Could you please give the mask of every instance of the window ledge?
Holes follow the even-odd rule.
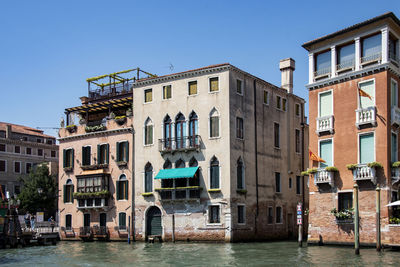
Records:
[[[148,192],[140,194],[144,197],[146,197],[153,196],[153,192]]]
[[[200,94],[198,93],[194,94],[188,94],[187,97],[199,96],[198,95]]]
[[[210,91],[207,93],[211,94],[215,94],[220,92],[220,90],[216,91]]]
[[[219,137],[209,137],[209,140],[216,140],[221,138],[221,136],[217,136]]]
[[[142,146],[146,147],[150,147],[155,145],[153,144],[146,144]]]
[[[235,191],[239,194],[243,194],[246,195],[247,194],[247,190],[245,189],[238,189]]]
[[[208,189],[207,191],[210,193],[220,193],[221,191],[221,189]]]

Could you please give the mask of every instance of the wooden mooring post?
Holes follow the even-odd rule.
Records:
[[[358,255],[360,254],[359,241],[359,212],[358,193],[358,185],[356,184],[355,183],[353,188],[354,190],[353,196],[354,200],[354,208],[355,212],[354,217],[354,238],[355,254]]]
[[[376,189],[376,250],[379,251],[381,250],[381,232],[380,215],[380,194],[381,188],[380,190],[379,184]]]

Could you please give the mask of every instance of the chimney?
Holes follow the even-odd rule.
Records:
[[[281,72],[281,87],[285,89],[290,93],[292,94],[293,92],[293,72],[295,69],[295,60],[291,58],[289,58],[281,60],[279,65]]]
[[[11,139],[12,137],[12,126],[9,124],[7,124],[6,127],[6,137],[7,139]]]

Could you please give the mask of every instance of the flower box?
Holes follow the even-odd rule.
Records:
[[[116,116],[118,117],[114,117],[116,118],[114,119],[117,124],[119,125],[123,125],[126,121],[126,116]]]
[[[73,195],[74,198],[77,199],[82,199],[99,198],[106,198],[110,196],[111,195],[109,191],[107,190],[102,190],[104,191],[94,192],[75,192]]]
[[[220,193],[221,191],[221,189],[209,189],[208,192],[211,193]]]
[[[92,132],[102,131],[106,130],[106,126],[104,125],[97,125],[93,126],[87,126],[86,125],[85,130],[87,133]]]
[[[77,127],[76,125],[68,125],[67,127],[66,125],[66,130],[67,128],[68,132],[73,133],[76,131]]]

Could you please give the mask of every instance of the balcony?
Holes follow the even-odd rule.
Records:
[[[316,81],[321,79],[328,78],[331,76],[331,67],[329,67],[325,68],[319,69],[314,72],[314,80]]]
[[[80,210],[91,210],[95,209],[102,210],[107,210],[108,208],[108,198],[90,198],[86,199],[79,199],[77,200],[78,202],[77,208]]]
[[[353,180],[356,181],[370,181],[376,184],[377,177],[376,176],[376,172],[375,168],[371,167],[368,167],[367,164],[359,164],[352,170],[353,174]]]
[[[355,66],[355,61],[353,58],[352,60],[348,60],[344,61],[337,65],[336,66],[336,70],[337,74],[339,74],[345,72],[354,70]]]
[[[400,167],[395,167],[397,168],[392,167],[391,170],[391,175],[392,185],[393,185],[398,182],[400,181]]]
[[[89,93],[88,97],[91,101],[100,99],[104,98],[108,98],[120,95],[132,93],[132,86],[134,82],[135,81],[128,81],[130,82],[126,82],[114,85],[114,84],[109,85],[106,87],[98,87],[94,89],[89,88]]]
[[[327,171],[323,168],[324,169],[318,169],[316,173],[314,175],[314,182],[316,185],[321,184],[329,184],[332,188],[334,185],[334,172],[332,171]]]
[[[382,59],[382,53],[379,51],[366,56],[360,58],[360,65],[364,67],[365,66],[377,63],[380,63]]]
[[[91,238],[93,235],[92,227],[86,226],[84,227],[80,227],[79,236],[81,238]]]
[[[162,201],[169,200],[200,200],[200,193],[202,189],[202,187],[198,186],[190,186],[186,187],[166,188],[159,188],[155,189],[159,194]]]
[[[108,237],[109,233],[108,228],[105,226],[95,226],[92,228],[92,232],[94,236],[94,237],[99,238],[104,238]]]
[[[372,124],[370,125],[376,126],[376,107],[374,106],[375,107],[370,107],[362,109],[357,109],[356,112],[356,125],[359,129],[361,125],[367,125]]]
[[[389,58],[390,62],[394,64],[395,66],[399,67],[399,59],[397,55],[391,51],[389,53]]]
[[[199,135],[196,135],[192,136],[186,136],[178,138],[159,139],[159,151],[163,154],[168,153],[172,153],[182,151],[186,152],[187,151],[194,151],[192,150],[198,151],[200,150],[202,141],[200,136]]]
[[[317,118],[316,121],[316,133],[319,135],[324,132],[329,132],[332,134],[333,134],[334,128],[334,116],[332,115],[328,116],[326,116]]]
[[[391,111],[391,124],[394,125],[400,126],[400,108],[395,106],[392,106]]]

